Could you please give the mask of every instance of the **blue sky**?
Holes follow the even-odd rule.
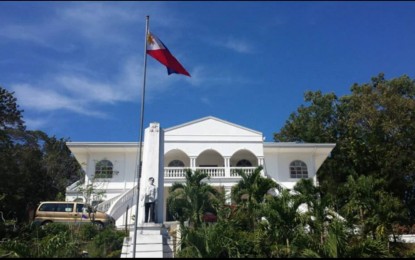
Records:
[[[273,140],[273,133],[278,132],[288,118],[304,101],[304,92],[320,90],[324,93],[334,92],[338,97],[349,94],[353,83],[364,84],[382,71],[388,80],[404,74],[415,79],[415,2],[376,1],[372,2],[353,1],[293,2],[244,1],[210,2],[201,1],[193,2],[15,2],[0,2],[0,85],[15,94],[28,129],[42,130],[49,135],[74,141],[111,142],[136,142],[139,138],[141,98],[143,79],[145,15],[150,15],[150,30],[163,41],[192,77],[175,74],[168,76],[165,67],[148,55],[144,119],[144,128],[151,122],[159,122],[164,129],[207,116],[214,116],[262,132],[268,142]]]

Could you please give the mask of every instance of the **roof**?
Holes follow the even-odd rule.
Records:
[[[228,121],[211,116],[207,116],[202,118],[191,121],[175,126],[168,128],[165,129],[165,132],[167,132],[181,128],[191,125],[197,124],[201,122],[209,120],[213,120],[221,123],[248,131],[253,133],[256,134],[262,135],[262,133],[252,129],[239,125],[232,123]]]

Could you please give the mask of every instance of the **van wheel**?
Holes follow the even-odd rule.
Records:
[[[93,224],[98,230],[102,230],[104,227],[103,223],[99,222],[93,222]]]
[[[52,221],[46,221],[42,223],[40,227],[43,229],[45,229],[46,226],[52,223]]]

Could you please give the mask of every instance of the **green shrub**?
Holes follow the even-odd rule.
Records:
[[[91,242],[88,246],[88,252],[90,257],[120,257],[123,241],[125,235],[124,231],[117,230],[111,227],[107,227],[95,236]]]
[[[99,231],[96,225],[90,224],[89,223],[87,224],[82,225],[79,231],[80,238],[83,240],[92,240],[92,238],[96,236],[99,232]]]

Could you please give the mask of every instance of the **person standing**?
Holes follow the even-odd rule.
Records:
[[[148,181],[148,184],[145,191],[145,217],[144,222],[146,223],[151,222],[155,222],[155,204],[157,200],[157,188],[154,184],[154,178],[150,177]]]

